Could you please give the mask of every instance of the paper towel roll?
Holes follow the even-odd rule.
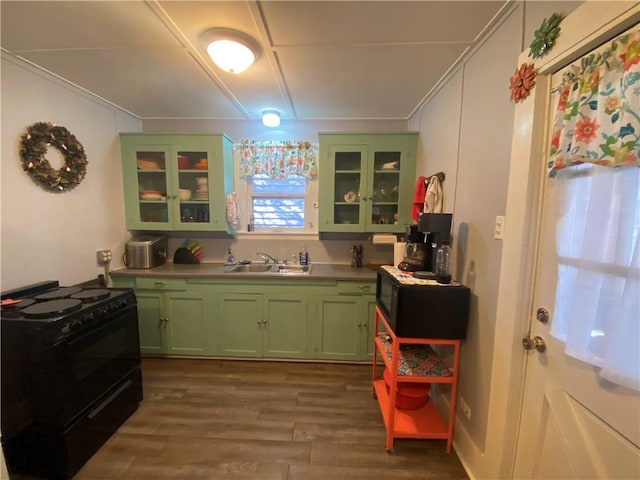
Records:
[[[404,242],[398,242],[394,244],[394,256],[393,265],[397,267],[399,264],[404,258],[406,243]]]
[[[397,239],[395,235],[389,234],[374,234],[372,238],[372,243],[375,245],[392,245],[396,243]]]

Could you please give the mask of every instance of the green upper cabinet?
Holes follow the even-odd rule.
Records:
[[[134,230],[174,231],[229,231],[226,220],[226,197],[233,189],[233,174],[232,141],[223,134],[158,134],[124,133],[120,135],[122,157],[126,218],[127,229]]]
[[[417,133],[381,134],[361,134],[319,133],[320,166],[319,171],[320,192],[319,201],[319,232],[403,232],[406,224],[411,224],[411,207],[416,174]]]

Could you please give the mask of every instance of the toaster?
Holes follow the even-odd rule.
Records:
[[[167,258],[167,252],[168,246],[166,237],[139,237],[130,239],[127,243],[125,252],[123,262],[128,268],[137,269],[149,269],[164,264]]]

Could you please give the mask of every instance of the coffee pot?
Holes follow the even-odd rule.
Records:
[[[406,225],[406,242],[404,256],[403,260],[398,265],[398,269],[406,271],[413,272],[425,269],[425,263],[427,260],[428,246],[425,242],[425,235],[421,232],[418,231],[418,225]]]

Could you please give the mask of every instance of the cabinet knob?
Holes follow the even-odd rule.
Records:
[[[160,282],[155,282],[154,284],[156,288],[161,288],[167,285],[167,282],[163,281],[158,281]]]

